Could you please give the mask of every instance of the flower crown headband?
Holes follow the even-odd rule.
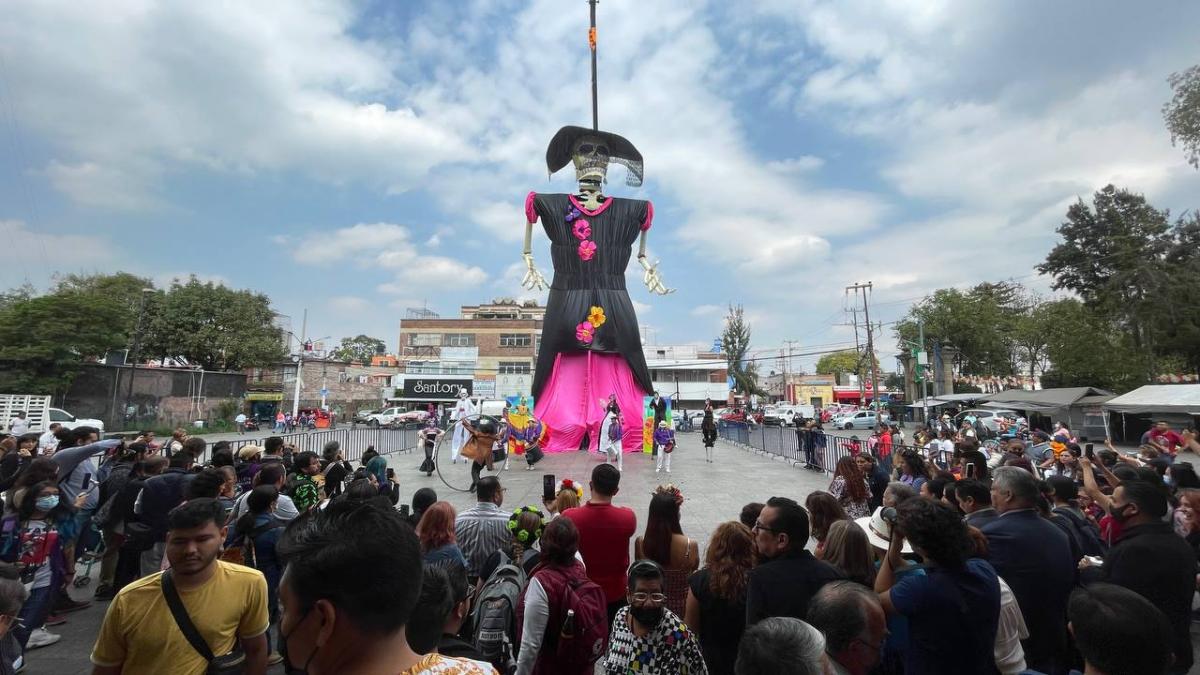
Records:
[[[582,487],[570,479],[565,477],[558,487],[557,493],[566,490],[570,490],[574,492],[581,501],[584,495]]]
[[[533,506],[518,507],[510,516],[508,520],[507,527],[518,541],[524,544],[539,540],[542,534],[545,522],[544,515],[540,510]],[[535,531],[531,532],[526,529],[520,528],[518,524],[520,517],[525,513],[533,513],[537,515],[539,519],[539,523]]]
[[[684,497],[679,488],[672,484],[665,484],[663,485],[659,485],[652,493],[652,495],[666,494],[672,496],[677,506],[683,504]]]

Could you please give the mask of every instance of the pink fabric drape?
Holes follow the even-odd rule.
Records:
[[[589,449],[596,451],[599,447],[599,434],[609,394],[615,394],[621,411],[623,424],[622,447],[625,452],[637,452],[642,450],[643,401],[645,394],[636,381],[629,366],[619,354],[588,352],[583,353],[557,354],[551,374],[541,394],[535,401],[535,415],[550,427],[550,438],[544,450],[548,452],[577,452],[585,432],[589,437]]]

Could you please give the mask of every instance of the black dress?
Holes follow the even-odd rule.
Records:
[[[710,675],[732,675],[741,638],[745,628],[746,612],[745,597],[733,602],[719,597],[711,590],[709,572],[706,567],[691,575],[688,585],[700,606],[701,625],[693,627],[699,632],[702,653]]]
[[[642,350],[637,318],[626,289],[625,274],[635,242],[644,226],[648,226],[653,212],[648,201],[609,197],[596,212],[586,213],[566,194],[531,194],[527,200],[527,216],[536,213],[550,241],[554,274],[548,298],[542,331],[542,340],[532,387],[534,397],[540,397],[551,375],[557,355],[561,353],[582,353],[588,351],[619,354],[628,365],[633,377],[646,393],[652,390],[651,378]],[[586,321],[592,306],[602,307],[607,320],[594,331],[590,341],[577,339],[577,326]],[[585,240],[594,243],[594,252],[587,261],[580,256],[580,246]],[[586,222],[588,233],[584,238],[576,228],[581,220]]]

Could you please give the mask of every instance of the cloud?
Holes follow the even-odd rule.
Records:
[[[162,208],[165,203],[154,194],[153,180],[146,173],[139,170],[117,166],[104,166],[91,162],[67,164],[52,160],[43,171],[54,187],[80,205],[120,211],[136,211]]]
[[[0,218],[0,237],[10,254],[5,265],[0,266],[0,280],[5,288],[18,286],[27,282],[39,287],[50,284],[54,274],[85,273],[108,273],[121,259],[121,255],[108,236],[92,234],[55,233],[41,227],[31,229],[27,223],[21,220]]]
[[[695,307],[690,310],[690,314],[697,317],[704,316],[712,316],[720,314],[724,311],[725,308],[721,306],[712,304],[703,304]]]
[[[487,282],[488,275],[482,268],[447,256],[425,255],[418,252],[419,247],[413,242],[411,230],[406,226],[390,223],[361,223],[319,234],[323,244],[319,246],[302,246],[291,251],[292,257],[299,263],[326,267],[346,263],[365,269],[379,269],[392,271],[394,278],[377,286],[378,292],[396,295],[406,295],[421,291],[434,291],[447,286],[465,290]],[[300,241],[311,241],[317,234],[299,236]]]
[[[366,299],[355,296],[333,296],[327,302],[328,306],[338,311],[348,314],[355,314],[370,311],[375,307],[374,303]]]

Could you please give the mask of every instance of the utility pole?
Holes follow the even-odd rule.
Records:
[[[297,368],[294,391],[294,399],[292,409],[293,418],[298,415],[298,407],[301,388],[303,365],[306,347],[306,337],[307,309],[303,309],[302,330],[299,347],[299,353],[296,362]]]
[[[864,284],[856,284],[846,287],[847,291],[853,290],[857,296],[860,289],[863,293],[864,316],[867,332],[867,356],[870,360],[872,376],[872,383],[873,405],[875,409],[875,424],[878,428],[880,421],[880,405],[878,393],[878,365],[875,358],[873,343],[873,328],[870,322],[869,311],[869,295],[872,289],[872,283],[868,282]]]
[[[855,334],[855,351],[860,354],[859,361],[860,371],[861,365],[862,353],[860,344],[857,320],[857,307],[851,308]],[[856,373],[856,378],[858,382],[859,394],[859,404],[863,404],[865,397],[865,384],[861,376]]]
[[[923,417],[923,422],[927,425],[929,424],[928,407],[928,392],[927,388],[928,382],[928,358],[925,351],[925,343],[923,321],[918,320],[918,327],[919,334],[918,341],[918,350],[916,360],[916,370],[921,376],[921,385]],[[924,364],[920,363],[923,359],[926,363]]]
[[[787,350],[786,358],[784,361],[784,377],[785,399],[788,403],[798,404],[800,402],[792,396],[792,390],[790,386],[790,364],[793,352],[793,345],[798,344],[798,340],[784,340]]]
[[[134,381],[140,356],[140,345],[143,329],[143,323],[147,298],[154,289],[150,288],[142,288],[138,316],[130,356],[130,374],[124,403],[121,413],[120,422],[123,428],[125,418],[132,398]]]

